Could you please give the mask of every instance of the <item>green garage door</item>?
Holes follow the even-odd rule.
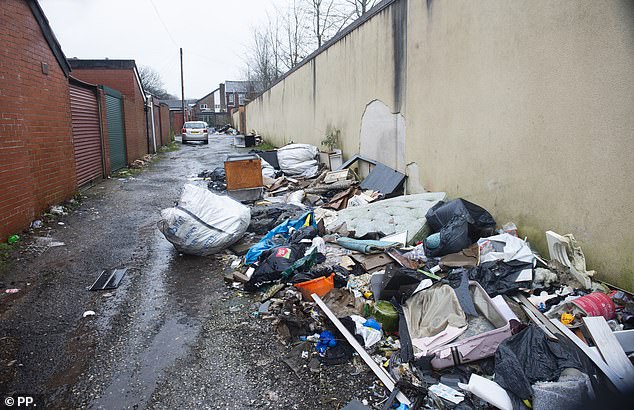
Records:
[[[123,117],[122,96],[118,91],[104,86],[106,105],[107,121],[110,156],[111,171],[113,172],[126,166],[126,155],[125,138],[123,122]]]

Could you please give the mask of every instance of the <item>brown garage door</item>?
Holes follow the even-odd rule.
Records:
[[[99,113],[96,95],[92,89],[86,88],[71,84],[70,87],[70,95],[72,122],[73,136],[76,166],[77,182],[78,186],[102,177],[102,157],[101,138],[99,122]]]

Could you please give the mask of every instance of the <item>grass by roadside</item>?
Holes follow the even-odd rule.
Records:
[[[162,147],[160,147],[158,151],[162,153],[165,152],[173,152],[179,150],[181,146],[181,144],[175,141],[173,141],[169,143],[169,144]]]
[[[261,144],[256,147],[258,149],[264,151],[277,149],[278,148],[274,145],[265,140],[263,140]]]
[[[9,243],[0,242],[0,274],[4,272],[11,264],[12,260],[11,255],[14,249],[12,245],[8,244]]]

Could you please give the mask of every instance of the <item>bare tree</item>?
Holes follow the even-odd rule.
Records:
[[[164,84],[160,75],[156,70],[149,66],[140,66],[138,69],[139,77],[145,91],[159,98],[168,98],[172,97],[166,90],[164,87]]]
[[[376,3],[377,0],[344,0],[349,6],[353,7],[356,18],[360,17],[373,7]]]
[[[246,76],[249,81],[260,84],[262,87],[267,88],[280,76],[281,72],[278,65],[279,60],[279,56],[274,55],[274,51],[278,45],[272,45],[271,39],[275,37],[271,33],[270,26],[266,26],[263,28],[252,30],[252,43],[246,57]]]
[[[243,71],[244,77],[261,88],[267,88],[272,84],[284,73],[297,65],[316,48],[320,47],[342,29],[348,23],[365,13],[375,4],[377,0],[288,0],[285,7],[275,7],[267,17],[266,23],[252,29],[252,39],[245,56],[245,67]]]
[[[283,38],[282,51],[282,61],[287,71],[296,66],[305,56],[309,54],[309,32],[304,22],[308,16],[307,11],[299,2],[300,0],[291,0],[287,8],[283,11],[277,10],[277,13],[283,17],[280,20],[282,34]]]
[[[344,6],[341,0],[304,0],[312,21],[312,31],[317,44],[317,48],[321,47],[323,43],[340,31],[350,20],[353,15]]]

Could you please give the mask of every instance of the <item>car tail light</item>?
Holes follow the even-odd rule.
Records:
[[[182,133],[186,133],[186,128],[182,128]]]
[[[208,132],[208,129],[204,129],[203,132],[206,133]]]

